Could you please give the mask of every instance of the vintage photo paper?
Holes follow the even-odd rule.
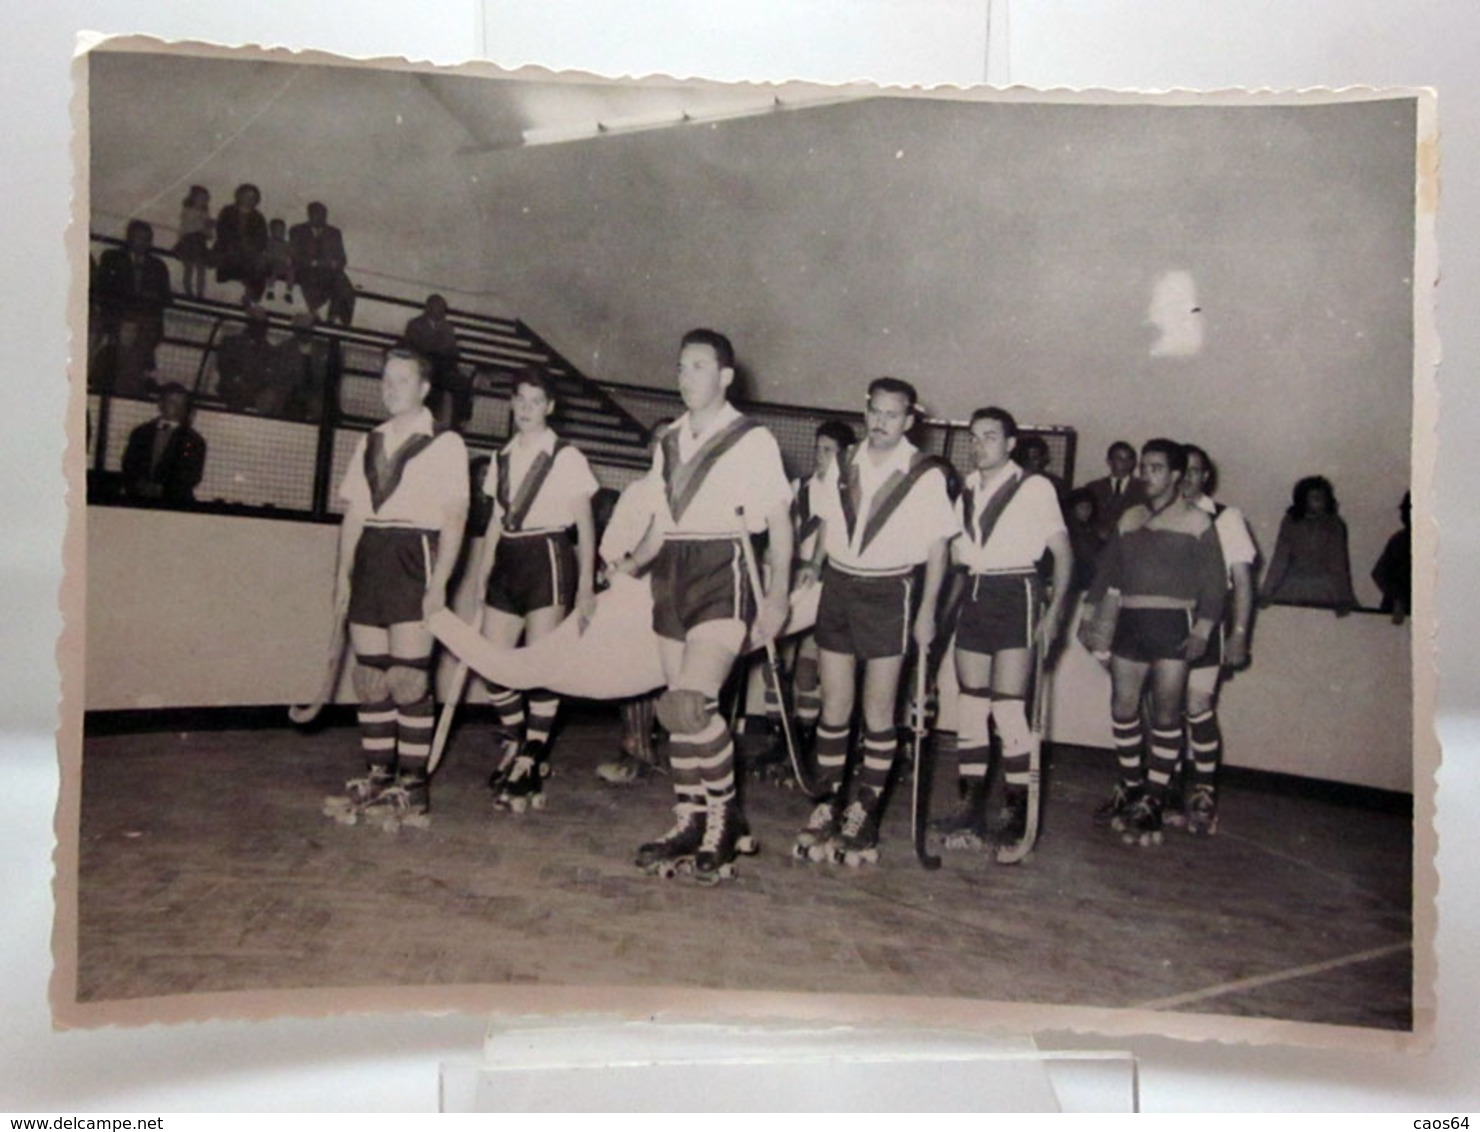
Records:
[[[925,1026],[1015,1033],[1061,1031],[1408,1049],[1426,1044],[1433,1004],[1433,381],[1437,128],[1432,95],[1418,89],[1160,94],[632,80],[120,39],[87,44],[77,57],[68,553],[53,1009],[58,1026],[389,1010]],[[906,637],[856,690],[836,658],[847,546],[829,561],[772,553],[809,532],[792,495],[815,485],[911,562],[897,582],[907,607],[857,605],[869,641],[897,622]],[[975,411],[1007,409],[1002,448],[1050,503],[1062,556],[1000,569],[986,549],[1012,542],[975,494],[998,467]],[[690,372],[696,350],[728,400],[759,426],[708,460],[681,431],[709,405]],[[1012,684],[1034,630],[980,596],[1002,573],[1021,578],[1023,617],[1061,618],[1036,683]],[[653,491],[628,552],[592,552],[605,501]],[[699,826],[742,823],[667,868],[639,848],[684,825],[686,805]],[[787,620],[773,657],[725,629],[761,593],[761,616]],[[859,439],[829,488],[813,474],[829,421]],[[921,476],[855,489],[903,433]],[[1216,476],[1202,501],[1181,489],[1187,444]],[[1137,551],[1131,533],[1185,513],[1179,538]],[[938,479],[951,535],[934,530],[915,486]],[[849,700],[895,705],[893,730],[848,715]],[[802,833],[832,796],[838,822],[810,853]],[[932,563],[961,578],[952,615],[931,589]],[[1128,444],[1133,501],[1103,491]],[[923,716],[911,712],[919,647],[929,637]],[[996,670],[955,659],[974,632]],[[1102,650],[1084,623],[1119,608]],[[848,771],[836,796],[822,771],[835,750]],[[718,544],[679,567],[674,542]],[[652,426],[683,418],[653,456]],[[409,340],[427,363],[385,361]],[[939,615],[919,630],[920,584]],[[816,620],[820,661],[798,646]]]

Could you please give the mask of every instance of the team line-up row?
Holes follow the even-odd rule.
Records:
[[[1074,550],[1054,483],[1013,460],[1019,427],[1009,411],[980,408],[970,418],[971,471],[962,479],[907,438],[919,413],[915,387],[891,376],[869,382],[863,439],[836,421],[818,428],[814,474],[790,484],[773,434],[729,403],[736,355],[724,334],[701,328],[682,337],[676,381],[686,412],[654,435],[652,471],[623,491],[598,542],[591,501],[599,488],[583,455],[549,427],[556,404],[550,381],[536,369],[518,376],[511,401],[513,436],[490,463],[483,487],[493,511],[475,570],[481,634],[500,649],[539,643],[571,616],[580,630],[600,631],[597,577],[647,579],[664,690],[624,702],[624,759],[599,771],[611,782],[633,781],[652,760],[652,714],[665,727],[676,822],[667,833],[637,848],[636,864],[650,873],[690,872],[710,882],[733,874],[736,857],[756,848],[737,795],[734,737],[718,708],[721,688],[750,646],[766,648],[772,700],[782,685],[774,641],[795,629],[791,595],[819,586],[815,624],[795,652],[791,762],[815,804],[794,845],[798,858],[863,863],[877,860],[881,803],[899,751],[899,691],[907,670],[917,672],[916,732],[923,732],[924,675],[938,666],[958,686],[949,708],[956,737],[962,806],[939,823],[948,848],[989,846],[986,801],[992,730],[1000,741],[1006,820],[995,836],[999,860],[1020,860],[1036,836],[1044,665],[1077,599]],[[1184,819],[1195,833],[1214,832],[1220,739],[1215,702],[1220,671],[1247,663],[1255,551],[1242,517],[1205,494],[1211,463],[1202,449],[1156,438],[1140,450],[1140,477],[1104,481],[1105,509],[1118,512],[1111,538],[1097,555],[1079,639],[1110,668],[1119,782],[1098,816],[1132,842],[1159,842],[1185,746],[1190,757]],[[389,419],[362,438],[339,488],[344,507],[335,592],[336,617],[347,621],[365,769],[328,808],[339,820],[427,823],[431,772],[441,754],[429,678],[435,640],[427,622],[443,612],[470,508],[466,450],[458,433],[437,428],[424,403],[432,385],[428,360],[399,347],[387,353],[380,384]],[[561,679],[546,688],[490,687],[502,734],[491,784],[497,806],[515,813],[542,806]],[[623,583],[602,596],[603,604],[630,590]]]

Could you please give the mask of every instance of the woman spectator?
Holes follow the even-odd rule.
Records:
[[[1261,590],[1260,605],[1279,603],[1333,608],[1338,616],[1346,616],[1357,604],[1351,581],[1346,524],[1338,515],[1338,504],[1331,483],[1321,475],[1300,479],[1292,492],[1292,504],[1282,520],[1276,544]]]

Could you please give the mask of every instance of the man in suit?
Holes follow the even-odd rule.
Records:
[[[1096,530],[1102,542],[1108,541],[1117,529],[1121,517],[1130,507],[1147,502],[1145,484],[1134,475],[1137,463],[1137,452],[1131,444],[1121,439],[1109,445],[1105,458],[1110,475],[1086,484],[1084,488],[1094,496],[1096,507],[1095,517]]]
[[[194,501],[194,490],[202,478],[206,455],[206,442],[189,424],[191,409],[189,393],[181,384],[171,382],[161,389],[158,418],[136,427],[130,435],[122,462],[124,489],[130,497],[164,503],[189,503]]]
[[[118,393],[137,396],[145,393],[155,371],[155,348],[164,335],[164,309],[171,303],[171,285],[167,264],[152,251],[153,231],[151,224],[137,219],[128,222],[125,247],[106,250],[102,255],[94,288],[106,342],[112,356],[112,389]]]
[[[347,258],[340,229],[327,223],[327,208],[322,202],[311,202],[307,208],[308,222],[295,225],[288,234],[293,262],[294,277],[302,292],[306,304],[317,319],[321,307],[328,302],[327,320],[347,327],[352,319],[355,298],[353,286],[346,275]]]

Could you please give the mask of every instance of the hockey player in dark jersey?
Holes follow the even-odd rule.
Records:
[[[1181,753],[1183,713],[1190,664],[1203,656],[1225,609],[1226,572],[1213,517],[1182,496],[1181,483],[1187,464],[1186,448],[1174,441],[1158,437],[1142,447],[1141,468],[1148,500],[1129,509],[1121,518],[1115,536],[1101,555],[1089,598],[1095,609],[1081,621],[1080,638],[1087,648],[1109,666],[1112,679],[1112,725],[1120,769],[1120,783],[1099,814],[1133,843],[1159,844],[1168,787]],[[1150,751],[1143,756],[1142,697],[1150,682]]]

